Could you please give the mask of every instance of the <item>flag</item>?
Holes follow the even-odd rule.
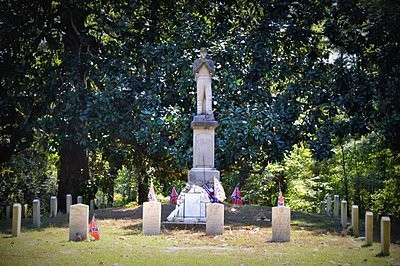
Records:
[[[175,204],[177,204],[178,194],[175,188],[174,186],[170,195],[170,203]]]
[[[284,206],[284,198],[281,191],[279,191],[278,200],[278,206]]]
[[[221,184],[218,179],[214,176],[214,196],[218,201],[222,202],[226,199],[225,192]]]
[[[96,219],[95,218],[94,214],[90,222],[89,227],[89,234],[96,240],[100,240],[100,236],[98,224]]]
[[[154,189],[153,182],[151,182],[151,183],[148,195],[148,201],[158,201],[156,197],[156,194]]]
[[[207,183],[203,185],[204,190],[206,191],[209,197],[211,203],[217,202],[216,201],[216,199],[215,199],[213,191],[214,191],[213,189],[209,187],[209,182],[207,182]]]
[[[231,203],[234,204],[239,205],[243,205],[242,199],[241,198],[241,194],[239,188],[239,187],[240,186],[236,185],[234,190],[231,196]]]

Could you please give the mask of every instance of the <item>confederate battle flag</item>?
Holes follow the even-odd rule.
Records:
[[[236,185],[234,190],[231,196],[231,203],[234,204],[239,205],[243,205],[242,198],[241,200],[241,195],[238,185]]]
[[[96,221],[94,214],[90,222],[89,227],[89,232],[92,237],[96,240],[100,240],[100,236],[97,220]]]
[[[175,188],[174,186],[170,195],[170,203],[173,204],[177,204],[178,194]]]

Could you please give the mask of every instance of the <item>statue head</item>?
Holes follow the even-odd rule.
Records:
[[[204,47],[203,46],[200,50],[200,56],[201,58],[205,58],[207,55],[207,49]]]

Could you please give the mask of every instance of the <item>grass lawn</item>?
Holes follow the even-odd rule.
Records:
[[[11,237],[11,220],[0,220],[0,265],[272,265],[276,264],[283,265],[400,265],[400,245],[392,243],[390,247],[390,256],[385,257],[377,256],[380,252],[379,233],[379,224],[374,225],[377,235],[373,246],[365,247],[363,239],[341,234],[337,218],[292,211],[291,241],[286,243],[272,243],[268,241],[272,237],[271,224],[271,207],[249,206],[236,207],[234,211],[232,205],[225,205],[225,231],[223,235],[213,236],[205,235],[205,226],[196,226],[176,228],[163,226],[161,236],[145,236],[141,234],[141,221],[142,207],[109,209],[95,211],[100,229],[101,241],[68,242],[68,216],[63,214],[51,219],[42,216],[43,227],[38,230],[33,228],[31,218],[22,220],[22,230],[19,237]],[[392,223],[392,240],[399,241],[398,229]],[[163,205],[163,221],[173,208],[171,205]],[[359,228],[363,229],[363,222]]]

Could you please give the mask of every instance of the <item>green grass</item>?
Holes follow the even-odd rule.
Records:
[[[100,228],[101,241],[68,242],[68,216],[59,215],[55,220],[43,219],[43,228],[39,230],[32,228],[30,219],[24,219],[22,231],[19,237],[10,237],[11,221],[0,221],[0,265],[272,265],[276,264],[285,265],[400,265],[400,245],[391,244],[391,255],[386,257],[377,256],[380,252],[380,244],[375,242],[372,246],[364,247],[364,241],[348,236],[342,237],[335,219],[327,217],[292,211],[292,222],[291,241],[287,243],[272,243],[268,241],[272,235],[270,222],[259,220],[258,216],[270,217],[268,209],[261,207],[244,206],[234,212],[230,211],[230,207],[226,207],[225,231],[223,235],[207,236],[203,227],[194,227],[185,229],[163,228],[161,236],[145,236],[141,234],[141,207],[109,210],[96,214]]]

